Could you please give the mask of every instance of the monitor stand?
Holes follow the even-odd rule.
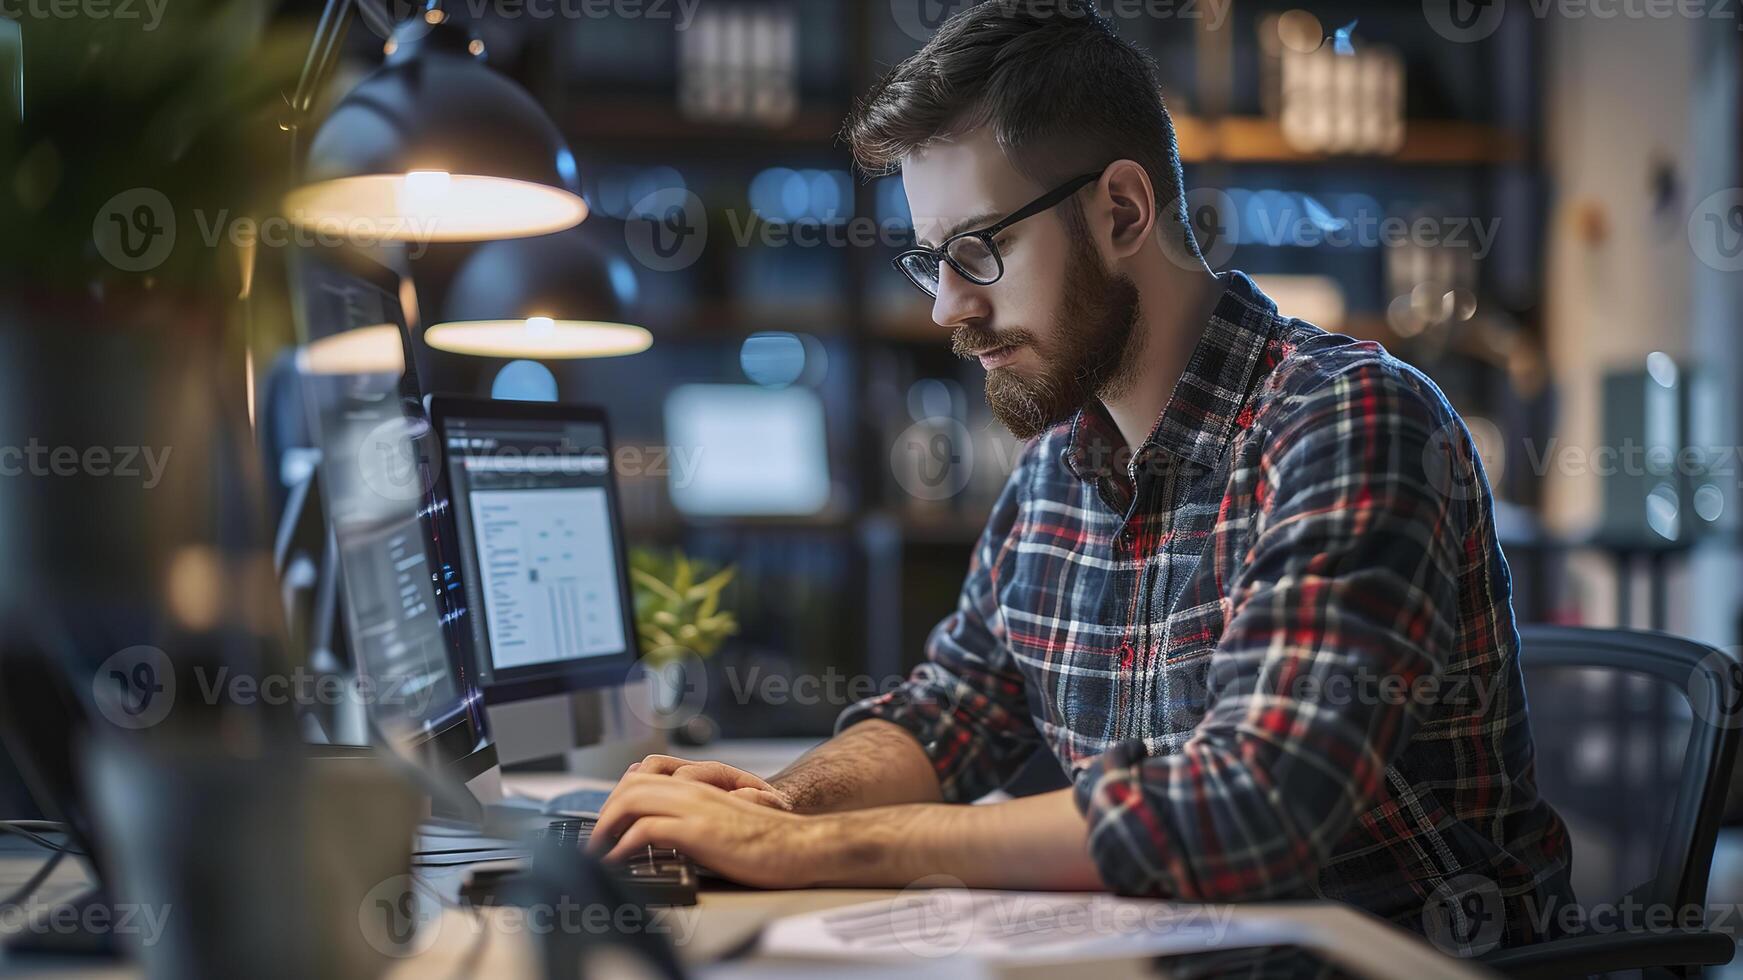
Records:
[[[500,762],[511,771],[536,772],[563,772],[589,778],[615,780],[634,762],[667,749],[666,733],[643,720],[654,716],[642,707],[652,702],[646,683],[581,691],[489,706],[489,724]]]

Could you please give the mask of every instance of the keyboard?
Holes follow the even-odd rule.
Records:
[[[697,901],[698,877],[694,864],[676,849],[649,847],[622,862],[608,865],[628,900],[648,907],[696,905]],[[567,817],[553,820],[545,826],[532,832],[532,839],[540,843],[552,842],[579,850],[585,847],[597,822],[593,817]]]

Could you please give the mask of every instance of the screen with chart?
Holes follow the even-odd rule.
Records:
[[[271,389],[278,400],[261,425],[284,447],[299,447],[319,460],[318,469],[307,475],[309,493],[319,500],[320,520],[298,523],[317,530],[301,542],[313,581],[311,608],[299,622],[311,654],[327,642],[349,655],[348,671],[333,676],[358,685],[356,699],[319,698],[320,708],[304,718],[304,734],[312,740],[337,743],[381,742],[468,779],[494,763],[486,720],[472,674],[473,615],[464,586],[451,499],[439,476],[440,444],[425,410],[416,378],[400,364],[315,357],[323,342],[385,328],[396,334],[406,326],[397,272],[344,250],[290,250],[300,345],[289,366],[294,383]],[[297,436],[299,418],[308,431]]]
[[[511,700],[583,686],[621,682],[634,653],[633,628],[606,427],[596,411],[567,406],[439,399],[433,412],[441,433],[458,519],[465,580],[482,615],[474,618],[475,647],[482,652],[477,673],[490,701]]]

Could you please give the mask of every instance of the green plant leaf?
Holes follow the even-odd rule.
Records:
[[[652,574],[638,569],[632,569],[631,576],[634,583],[646,589],[651,593],[668,602],[675,603],[683,602],[682,595]]]

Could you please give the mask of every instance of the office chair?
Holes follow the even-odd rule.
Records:
[[[1592,929],[1544,943],[1495,951],[1477,959],[1511,978],[1580,976],[1639,969],[1646,975],[1692,976],[1704,966],[1730,963],[1736,949],[1732,937],[1703,928],[1709,872],[1743,720],[1743,669],[1735,657],[1699,643],[1657,632],[1530,625],[1521,627],[1522,659],[1536,745],[1539,790],[1567,821],[1573,842],[1574,893],[1582,904],[1635,902],[1648,909],[1673,909],[1667,928],[1650,918],[1621,929]]]

